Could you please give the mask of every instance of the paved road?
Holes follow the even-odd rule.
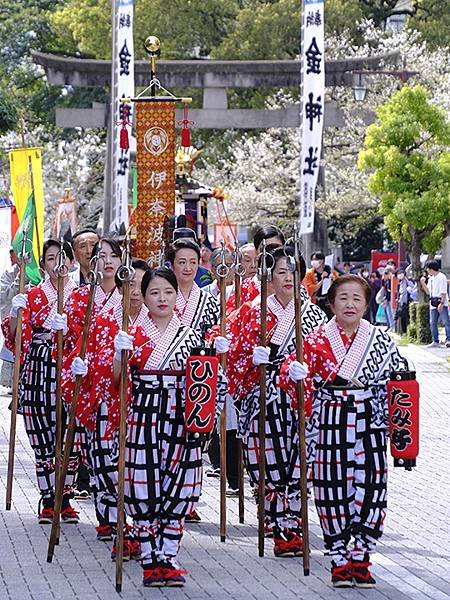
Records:
[[[373,572],[379,582],[376,590],[334,590],[329,583],[329,561],[323,556],[320,531],[314,509],[310,508],[312,554],[310,577],[302,577],[301,559],[290,558],[278,559],[273,558],[270,540],[266,542],[266,557],[258,559],[255,511],[249,494],[246,505],[247,524],[238,525],[237,500],[229,500],[229,525],[227,543],[220,543],[218,535],[218,480],[206,480],[199,510],[202,516],[201,524],[188,525],[180,555],[180,564],[190,572],[186,586],[182,589],[142,588],[142,570],[136,562],[124,564],[123,592],[119,597],[114,588],[114,566],[109,557],[110,544],[95,540],[94,510],[91,502],[78,502],[81,519],[79,526],[63,524],[61,542],[52,565],[46,563],[46,553],[49,527],[38,525],[35,516],[38,498],[34,479],[32,454],[20,418],[19,422],[12,511],[4,511],[9,424],[8,398],[0,398],[0,600],[89,600],[157,598],[189,599],[212,598],[217,599],[306,600],[350,597],[354,599],[365,597],[375,600],[443,600],[450,598],[449,473],[449,452],[448,447],[450,388],[449,352],[444,350],[432,352],[409,345],[400,350],[415,362],[422,390],[421,427],[421,450],[417,468],[411,472],[391,468],[389,484],[389,511],[385,533],[374,556]]]

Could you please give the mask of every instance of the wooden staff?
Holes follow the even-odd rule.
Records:
[[[55,436],[56,440],[55,447],[55,473],[58,473],[61,465],[62,443],[62,433],[63,429],[62,418],[62,398],[61,379],[63,351],[64,333],[62,330],[58,330],[56,336],[56,388],[55,392],[56,400],[56,419]],[[66,254],[64,250],[64,242],[62,238],[60,241],[60,249],[58,257],[58,263],[55,269],[58,277],[57,286],[57,313],[62,315],[64,308],[64,280],[67,276],[68,270],[66,264]],[[56,476],[56,482],[59,480]]]
[[[226,485],[227,479],[226,475],[227,463],[227,452],[226,436],[227,432],[226,425],[226,404],[227,400],[225,396],[224,405],[220,417],[220,538],[221,542],[225,542],[226,538],[226,519],[227,515],[226,508]],[[221,242],[222,250],[222,262],[218,266],[216,270],[220,283],[220,335],[226,338],[226,279],[229,269],[225,261],[225,247],[223,239]],[[226,353],[220,354],[220,364],[225,372],[226,366]]]
[[[295,383],[296,391],[298,418],[299,447],[300,475],[301,514],[302,524],[303,554],[303,568],[304,576],[310,575],[310,553],[309,534],[307,484],[306,444],[305,431],[306,426],[304,404],[304,388],[303,381],[300,380]],[[302,321],[301,310],[302,306],[301,293],[301,282],[300,243],[297,226],[294,235],[295,266],[294,277],[295,326],[296,342],[296,360],[303,364],[303,350]]]
[[[74,440],[75,426],[75,421],[79,395],[81,386],[82,375],[77,375],[75,381],[74,391],[69,413],[69,422],[67,428],[62,464],[59,473],[56,473],[57,478],[54,509],[54,514],[48,548],[47,558],[47,562],[51,563],[54,555],[54,550],[57,540],[64,488],[67,471]],[[99,282],[98,267],[98,255],[93,259],[94,265],[94,269],[89,272],[90,286],[85,320],[82,332],[80,354],[80,358],[84,360],[86,353],[89,331],[92,315],[96,286]]]
[[[244,496],[244,465],[242,439],[238,438],[237,440],[238,462],[238,507],[239,523],[244,524],[245,509]],[[234,266],[235,276],[235,310],[239,309],[241,304],[241,288],[242,278],[245,272],[245,270],[241,262],[241,254],[239,250],[239,244],[236,239],[235,246],[235,262]]]
[[[56,406],[55,407],[55,473],[55,494],[58,494],[59,477],[58,477],[61,467],[62,444],[63,430],[63,419],[62,394],[61,381],[64,333],[62,330],[58,330],[56,336],[56,374],[55,397]],[[68,273],[68,269],[66,265],[66,255],[64,249],[64,241],[61,237],[60,244],[60,248],[58,256],[58,263],[55,269],[58,277],[57,288],[57,310],[58,314],[62,314],[64,309],[64,279]],[[59,522],[56,538],[56,544],[59,544]]]
[[[15,348],[13,374],[11,417],[10,429],[8,462],[6,496],[6,511],[11,509],[14,464],[18,402],[21,350],[23,313],[22,308],[18,310],[15,337]],[[28,227],[25,223],[22,234],[22,246],[20,254],[18,257],[20,269],[19,280],[19,293],[24,293],[26,272],[27,254],[26,250]]]
[[[265,538],[264,534],[265,520],[265,438],[267,381],[266,380],[266,364],[260,364],[260,396],[259,419],[259,453],[258,457],[259,467],[258,506],[258,550],[260,558],[264,556],[264,546]],[[260,256],[261,303],[260,332],[260,345],[266,347],[267,325],[267,264],[266,243],[263,239],[262,246],[262,252]]]
[[[127,367],[128,359],[128,350],[122,350],[121,355],[120,396],[119,448],[118,471],[117,512],[116,559],[115,586],[118,593],[122,591],[122,576],[124,535],[125,521],[124,497],[125,465],[126,424],[127,412],[128,376],[128,371]],[[130,241],[128,236],[125,241],[124,259],[123,264],[118,271],[117,275],[122,282],[123,300],[122,298],[123,309],[122,330],[128,332],[130,304],[130,282],[133,276],[134,272],[131,266],[131,260]]]

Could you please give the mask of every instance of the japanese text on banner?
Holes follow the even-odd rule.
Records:
[[[315,192],[319,170],[322,142],[325,96],[324,26],[324,0],[305,0],[305,5],[303,17],[304,22],[303,32],[304,38],[301,62],[303,89],[301,104],[301,152],[300,175],[300,233],[312,233],[314,226],[314,214]]]
[[[175,207],[175,103],[171,101],[154,102],[150,101],[137,101],[136,107],[137,165],[138,191],[137,207],[133,214],[133,223],[136,228],[136,237],[135,256],[145,259],[156,267],[158,263],[164,232],[164,223],[166,216],[174,215]]]
[[[115,65],[117,88],[114,97],[115,114],[114,123],[114,137],[113,162],[114,166],[113,185],[113,196],[115,200],[114,215],[114,222],[117,229],[123,224],[128,228],[128,186],[130,163],[130,147],[129,138],[131,134],[132,120],[132,102],[120,102],[124,98],[132,98],[134,94],[134,56],[133,33],[133,6],[134,0],[119,0],[115,20],[116,32]]]

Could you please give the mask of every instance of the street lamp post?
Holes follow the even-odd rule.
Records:
[[[371,71],[367,70],[353,70],[353,88],[355,100],[362,103],[365,99],[367,91],[367,81],[368,77],[381,75],[397,77],[400,81],[402,86],[407,82],[409,78],[417,74],[417,71],[409,71],[405,69],[400,70],[375,70]]]

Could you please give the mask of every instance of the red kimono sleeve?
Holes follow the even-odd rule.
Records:
[[[27,293],[27,305],[23,311],[22,316],[21,358],[21,363],[23,363],[25,356],[29,350],[33,334],[33,315],[42,311],[43,307],[47,301],[45,295],[39,287],[33,287]],[[5,341],[5,345],[14,355],[15,351],[15,335],[11,337],[10,328],[10,322],[11,316],[7,315],[3,321],[1,326]],[[39,321],[43,322],[48,313],[48,309]],[[34,324],[39,326],[39,323]]]
[[[239,398],[246,395],[252,388],[258,384],[259,376],[259,367],[253,365],[253,348],[260,344],[261,339],[260,334],[260,305],[253,306],[249,303],[242,306],[240,315],[236,315],[235,328],[230,350],[227,356],[227,375],[229,382],[228,390],[231,395],[237,394]],[[270,312],[267,314],[267,330],[269,335],[274,325],[274,319]]]
[[[65,339],[64,351],[66,355],[70,354],[76,348],[78,341],[81,336],[86,314],[88,297],[90,286],[84,286],[73,291],[67,302],[64,310],[67,315],[67,324],[68,330]]]
[[[80,390],[78,399],[76,416],[83,425],[89,429],[95,430],[95,414],[92,416],[92,408],[95,402],[96,394],[96,390],[93,379],[93,373],[95,368],[96,342],[92,329],[88,338],[85,358],[88,364],[88,372],[86,376],[82,377],[80,385]],[[70,405],[72,401],[74,393],[76,379],[71,370],[71,366],[74,359],[80,354],[81,344],[81,335],[77,341],[71,352],[64,354],[61,378],[63,397],[64,401]]]

